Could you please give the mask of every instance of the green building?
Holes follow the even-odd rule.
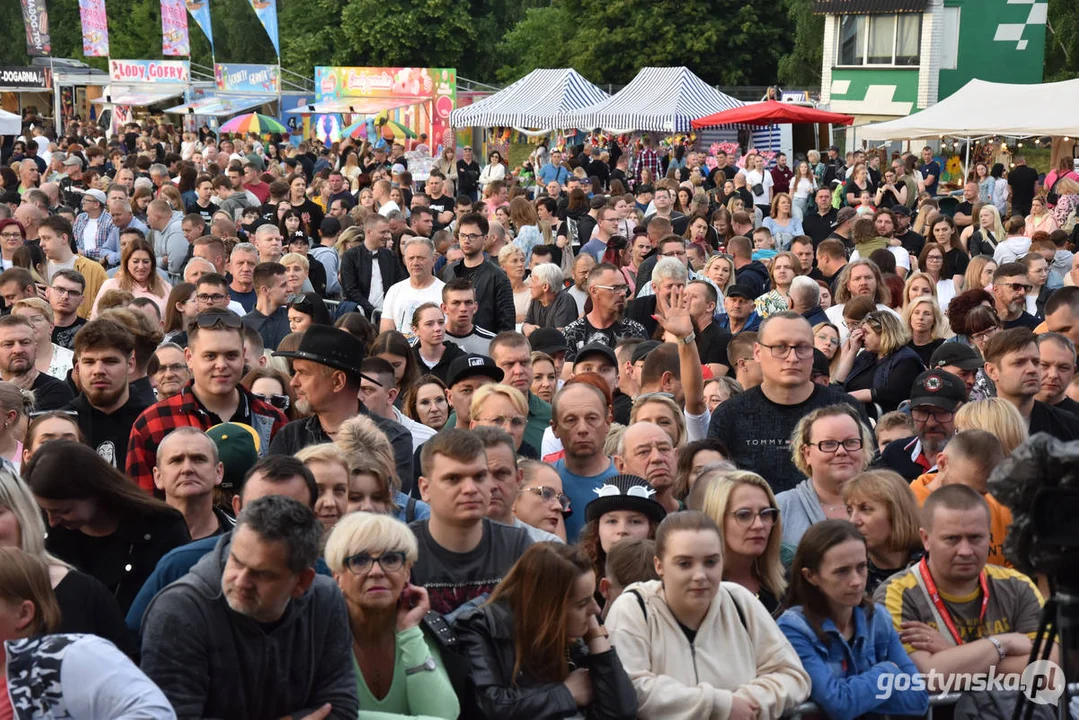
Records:
[[[834,111],[856,115],[856,125],[908,115],[942,100],[973,79],[1010,83],[1037,83],[1042,82],[1048,0],[815,0],[815,12],[826,15],[823,46],[822,99]],[[985,111],[993,101],[987,97]]]

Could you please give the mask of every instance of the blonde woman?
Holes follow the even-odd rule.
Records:
[[[912,300],[920,296],[930,296],[936,303],[937,297],[937,287],[936,283],[931,276],[924,272],[919,271],[909,275],[904,284],[903,307],[904,311],[910,305]]]
[[[349,469],[349,482],[346,509],[347,513],[357,512],[386,513],[405,523],[428,518],[430,513],[428,504],[401,493],[401,484],[396,472],[393,450],[385,434],[368,415],[358,415],[343,422],[334,441],[346,455]]]
[[[499,266],[510,280],[517,323],[523,323],[528,312],[529,305],[532,299],[531,284],[525,282],[526,262],[524,251],[514,243],[502,246],[497,255]]]
[[[945,319],[936,302],[931,296],[923,295],[913,299],[902,312],[903,325],[910,334],[911,340],[906,346],[915,351],[921,359],[924,366],[928,367],[933,352],[943,344],[947,328]]]
[[[992,285],[992,278],[998,266],[990,254],[972,256],[965,274],[964,287],[968,290],[989,290]]]
[[[867,412],[874,416],[896,410],[900,402],[908,398],[914,380],[924,367],[920,356],[907,346],[911,338],[902,320],[893,313],[875,310],[865,316],[860,325],[851,329],[850,337],[843,343],[841,359],[833,379],[843,385],[845,391],[865,405]]]
[[[885,579],[918,561],[924,555],[919,532],[920,522],[918,505],[907,481],[897,473],[890,470],[869,470],[854,477],[844,485],[842,496],[851,521],[865,538],[868,551],[868,578],[866,591],[870,596]]]
[[[333,249],[334,249],[338,258],[343,257],[344,253],[353,248],[358,246],[363,243],[363,229],[362,225],[355,225],[342,231]]]
[[[0,423],[0,456],[8,460],[19,470],[24,455],[22,438],[25,438],[29,417],[34,405],[34,393],[30,390],[24,390],[10,382],[0,381],[0,412],[2,416]]]
[[[521,456],[535,459],[539,457],[538,449],[524,442],[524,434],[528,419],[528,406],[524,395],[514,387],[503,384],[489,384],[481,387],[473,393],[470,408],[470,429],[481,427],[496,427],[505,431],[513,438],[517,451]]]
[[[821,351],[829,361],[830,374],[834,375],[835,370],[841,357],[839,350],[841,342],[839,329],[833,324],[829,322],[822,322],[813,326],[815,348]]]
[[[39,298],[33,297],[17,301],[12,308],[12,314],[25,317],[32,324],[37,343],[36,370],[63,381],[67,381],[67,372],[73,369],[74,357],[72,350],[52,343],[52,334],[54,327],[54,314],[50,304]]]
[[[723,580],[736,583],[751,591],[771,614],[776,612],[787,585],[781,558],[782,522],[774,494],[766,480],[756,473],[736,470],[706,470],[696,482],[708,484],[703,490],[700,510],[715,520],[722,530],[723,558]]]
[[[668,396],[653,393],[640,396],[634,403],[631,411],[630,424],[638,422],[652,422],[658,425],[667,432],[676,448],[682,448],[687,441],[687,434],[686,421],[682,409]]]
[[[1045,196],[1037,196],[1032,200],[1031,207],[1031,213],[1025,219],[1025,225],[1024,236],[1033,238],[1034,232],[1043,231],[1050,234],[1059,228],[1054,216],[1048,209]]]
[[[968,403],[961,406],[956,413],[954,421],[957,432],[976,429],[987,431],[1000,440],[1004,454],[1008,455],[1029,438],[1029,431],[1025,420],[1013,404],[1001,398],[994,397]]]
[[[442,172],[445,177],[446,184],[444,188],[444,193],[451,197],[455,197],[458,178],[455,152],[455,148],[451,146],[447,146],[442,153],[436,162],[435,167]]]
[[[972,258],[981,255],[993,256],[999,243],[1003,241],[1007,236],[1000,214],[996,207],[989,203],[982,205],[977,216],[977,227],[971,234],[967,242],[967,249]],[[967,288],[971,288],[968,283]]]
[[[715,254],[706,263],[703,271],[706,278],[711,281],[720,295],[716,306],[721,306],[727,290],[735,281],[735,272],[733,260],[729,255],[721,254]]]
[[[791,284],[800,267],[800,262],[795,254],[787,250],[777,254],[773,259],[769,268],[769,277],[771,281],[771,290],[755,300],[756,312],[763,318],[776,313],[788,310],[788,300]]]

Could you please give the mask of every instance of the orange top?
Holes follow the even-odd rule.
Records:
[[[1005,558],[1003,551],[1003,543],[1008,529],[1012,523],[1011,511],[988,493],[984,497],[989,505],[990,513],[990,549],[988,560],[990,564],[1012,567],[1011,563]],[[932,491],[929,487],[936,479],[936,473],[926,473],[911,482],[910,486],[920,508]]]

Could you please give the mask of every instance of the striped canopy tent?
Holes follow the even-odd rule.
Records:
[[[707,84],[686,67],[646,67],[623,89],[609,98],[574,112],[563,114],[557,124],[561,127],[572,127],[585,130],[600,128],[617,132],[647,131],[672,133],[690,131],[692,120],[714,113],[741,107],[744,103],[721,92]]]
[[[556,118],[560,115],[600,101],[610,96],[572,69],[537,69],[497,93],[472,104],[452,111],[450,119],[450,125],[457,128],[470,127],[510,127],[530,129],[557,129]]]

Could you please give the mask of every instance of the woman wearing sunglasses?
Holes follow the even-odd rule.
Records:
[[[518,464],[524,478],[513,506],[513,513],[518,519],[527,524],[553,534],[566,541],[564,514],[570,513],[570,500],[564,493],[561,478],[552,466],[535,460],[523,460]]]
[[[360,705],[367,711],[404,716],[422,716],[454,720],[460,712],[460,706],[437,643],[423,621],[430,608],[427,590],[409,583],[410,571],[418,556],[417,541],[408,526],[388,515],[354,512],[342,518],[333,529],[326,544],[324,556],[344,596],[348,609],[353,642],[353,659]]]
[[[770,614],[775,614],[787,585],[781,554],[782,525],[774,494],[765,479],[755,473],[744,471],[712,470],[705,472],[697,483],[703,483],[697,494],[701,497],[701,511],[711,517],[722,530],[721,537],[723,548],[723,580],[739,584],[753,593]]]
[[[283,412],[290,421],[301,417],[296,407],[296,398],[288,375],[277,368],[268,366],[254,368],[243,377],[241,384],[256,397],[270,404]]]

